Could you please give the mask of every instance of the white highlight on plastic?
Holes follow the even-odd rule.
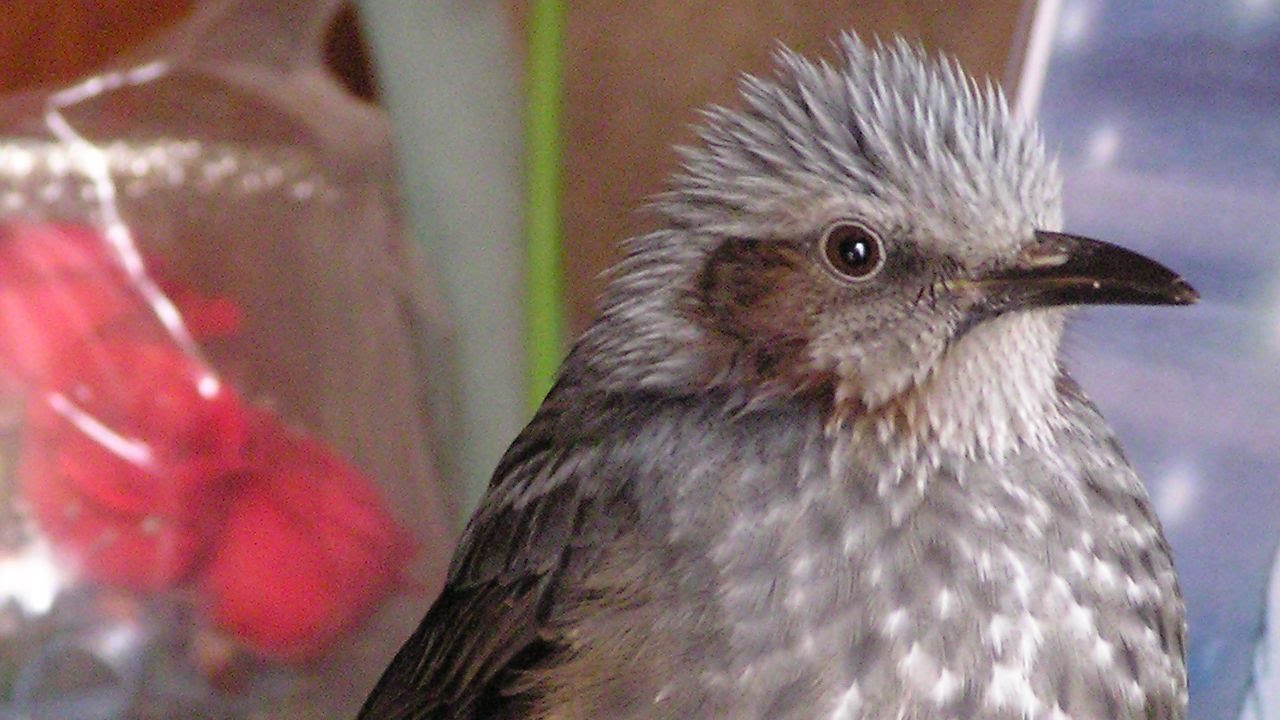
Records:
[[[1280,720],[1280,555],[1273,562],[1266,602],[1266,620],[1263,633],[1254,648],[1253,670],[1249,685],[1249,690],[1239,720]]]
[[[118,662],[127,658],[139,649],[142,639],[142,634],[137,625],[126,621],[113,624],[95,635],[93,644],[96,651],[101,657]]]
[[[1088,164],[1092,167],[1099,168],[1107,166],[1113,163],[1120,147],[1121,141],[1121,134],[1118,128],[1108,123],[1100,126],[1093,131],[1088,140],[1086,155]]]
[[[1182,463],[1174,467],[1161,478],[1161,483],[1155,489],[1153,501],[1158,514],[1167,529],[1178,525],[1185,517],[1194,504],[1200,488],[1199,475],[1189,463]]]
[[[216,397],[221,390],[222,385],[220,380],[213,372],[206,372],[201,374],[197,382],[197,391],[202,398],[209,399]]]
[[[1247,28],[1256,25],[1261,25],[1274,20],[1274,16],[1280,12],[1280,4],[1275,0],[1235,0],[1232,4],[1234,8],[1236,18],[1241,21]]]
[[[42,615],[50,611],[54,602],[67,579],[59,567],[51,547],[44,538],[37,536],[17,552],[0,557],[0,602],[13,601],[22,612],[31,615]]]
[[[150,447],[144,442],[121,435],[90,414],[85,412],[62,393],[52,392],[46,396],[48,404],[59,414],[71,422],[76,428],[115,455],[128,463],[142,467],[148,467],[152,464],[154,457]]]
[[[128,226],[122,219],[117,202],[117,190],[111,175],[111,162],[107,151],[86,139],[69,122],[63,112],[68,107],[119,88],[145,84],[165,75],[171,70],[166,62],[153,62],[126,71],[107,73],[91,78],[54,94],[48,100],[45,110],[45,122],[54,136],[66,145],[70,164],[85,174],[95,188],[102,215],[104,233],[128,277],[172,337],[187,352],[199,357],[199,351],[176,308],[145,271],[145,266]]]
[[[1030,31],[1014,107],[1014,115],[1022,119],[1033,119],[1037,113],[1043,91],[1056,28],[1061,10],[1062,0],[1038,0]]]
[[[1088,38],[1092,30],[1094,11],[1093,3],[1083,0],[1076,0],[1070,2],[1062,9],[1058,31],[1058,37],[1063,47],[1077,47],[1083,44]]]

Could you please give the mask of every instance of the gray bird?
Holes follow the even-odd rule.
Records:
[[[1057,352],[1069,306],[1085,304],[1189,304],[1197,293],[1165,266],[1111,244],[1060,233],[1060,178],[1035,126],[1011,114],[1000,91],[978,85],[951,61],[935,62],[904,43],[872,48],[844,35],[835,66],[779,51],[776,79],[744,78],[742,109],[711,108],[670,190],[655,203],[666,227],[630,242],[596,321],[577,342],[544,404],[504,456],[454,558],[445,590],[367,700],[362,719],[575,718],[810,718],[826,720],[1179,720],[1187,706],[1184,613],[1169,550],[1146,493],[1103,418],[1059,363]]]

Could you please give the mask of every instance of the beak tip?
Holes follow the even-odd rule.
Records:
[[[1170,298],[1174,304],[1181,305],[1190,305],[1196,303],[1200,298],[1200,294],[1186,281],[1179,277],[1174,279],[1170,289]]]

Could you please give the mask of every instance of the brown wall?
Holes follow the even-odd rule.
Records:
[[[185,15],[191,6],[191,0],[10,0],[0,4],[0,92],[62,83],[75,78],[87,69],[99,65],[150,36],[158,29]]]
[[[808,55],[828,53],[828,41],[841,29],[854,29],[865,36],[897,34],[955,55],[974,73],[1002,77],[1024,0],[967,0],[960,2],[913,0],[742,0],[714,3],[679,0],[570,0],[566,40],[565,177],[566,284],[571,326],[577,332],[591,319],[602,284],[598,274],[616,259],[618,241],[645,229],[653,220],[635,210],[661,186],[676,162],[669,146],[691,138],[687,126],[697,118],[693,109],[711,102],[731,102],[738,72],[767,72],[775,38]],[[0,3],[0,92],[63,81],[107,60],[187,13],[191,0],[24,0]],[[337,33],[329,57],[346,71],[359,91],[372,92],[361,66],[361,52],[348,17]],[[516,44],[522,36],[526,1],[509,0]]]

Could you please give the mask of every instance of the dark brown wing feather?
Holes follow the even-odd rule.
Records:
[[[446,587],[413,635],[400,650],[366,702],[359,716],[360,720],[469,720],[473,718],[498,718],[516,714],[520,699],[507,696],[504,690],[516,683],[519,671],[535,663],[552,648],[542,634],[556,578],[571,557],[594,544],[579,535],[583,516],[606,482],[584,482],[596,468],[596,456],[580,422],[567,420],[554,404],[543,408],[503,457],[483,503],[473,517],[457,551]]]

